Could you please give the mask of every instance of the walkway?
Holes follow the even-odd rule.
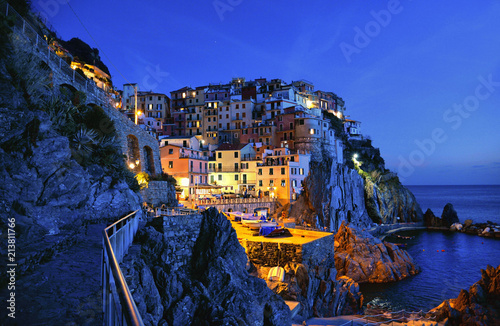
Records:
[[[58,253],[48,262],[38,266],[35,272],[20,278],[16,283],[16,319],[7,318],[5,313],[0,314],[0,325],[62,325],[66,326],[81,325],[102,325],[102,301],[101,278],[102,230],[107,226],[103,224],[92,224],[88,226],[87,235],[83,234],[78,235],[78,239],[74,246],[63,252]],[[3,291],[1,297],[5,297]]]

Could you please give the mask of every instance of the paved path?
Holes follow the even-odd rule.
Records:
[[[357,326],[358,325],[366,325],[367,321],[363,319],[358,319],[363,316],[355,315],[346,315],[342,316],[335,317],[319,318],[313,318],[306,321],[307,326],[331,326],[346,325],[344,324]],[[304,324],[293,324],[293,326],[301,326]]]
[[[66,326],[81,325],[102,325],[101,261],[102,241],[102,230],[107,226],[103,224],[88,225],[88,235],[79,235],[76,244],[65,251],[57,254],[48,262],[37,267],[36,272],[19,278],[16,285],[16,320],[6,317],[7,311],[3,304],[1,308],[0,325],[62,325]],[[0,297],[3,303],[7,293],[3,288]]]

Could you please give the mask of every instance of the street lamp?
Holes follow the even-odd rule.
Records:
[[[138,86],[136,85],[134,86],[135,102],[135,110],[134,108],[135,114],[135,123],[137,126],[138,122],[138,118],[137,103],[137,90]]]

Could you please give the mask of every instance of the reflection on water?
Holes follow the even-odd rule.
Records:
[[[482,238],[477,236],[458,233],[435,231],[412,231],[399,234],[406,236],[416,236],[412,239],[386,238],[387,242],[408,243],[407,251],[421,267],[422,272],[414,276],[398,282],[382,284],[363,284],[359,287],[365,298],[365,304],[386,306],[396,310],[404,309],[413,311],[428,310],[438,305],[446,299],[457,297],[461,289],[467,289],[481,278],[481,269],[485,269],[488,264],[497,267],[500,263],[500,240]]]

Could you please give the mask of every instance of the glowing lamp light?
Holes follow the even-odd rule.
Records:
[[[353,156],[354,159],[357,159],[358,158],[358,154],[356,152]]]
[[[186,187],[190,186],[189,185],[189,179],[187,178],[182,178],[180,181],[181,186]]]
[[[134,163],[130,163],[129,165],[130,169],[134,169],[136,165]]]

